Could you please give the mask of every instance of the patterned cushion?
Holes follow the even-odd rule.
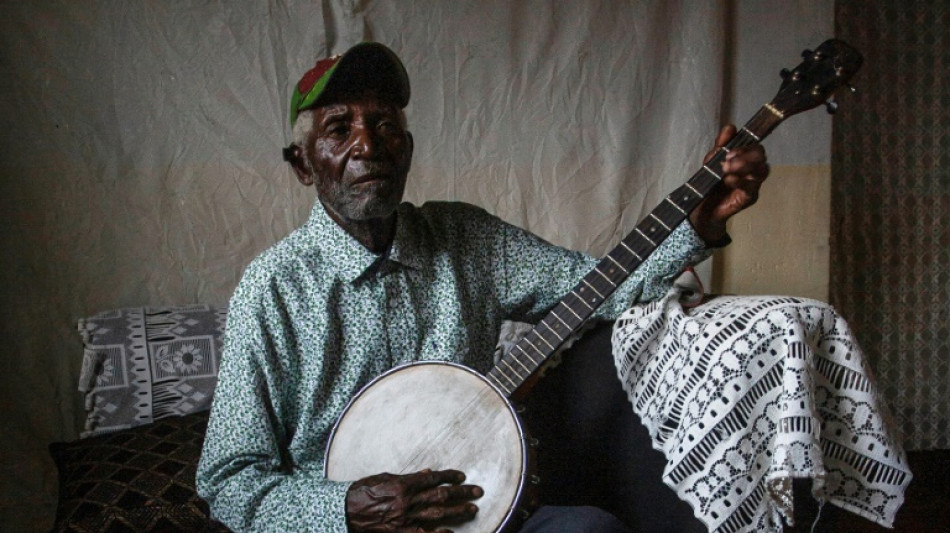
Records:
[[[78,328],[83,338],[84,354],[79,389],[86,394],[87,421],[82,436],[86,437],[149,423],[167,416],[178,416],[209,409],[219,365],[227,308],[204,305],[193,305],[181,307],[146,307],[111,310],[79,321]]]
[[[54,443],[50,445],[50,453],[59,471],[60,496],[54,532],[71,532],[228,531],[225,527],[209,519],[209,507],[195,493],[194,478],[207,423],[208,412],[201,412],[182,417],[169,417],[152,424],[68,443]]]

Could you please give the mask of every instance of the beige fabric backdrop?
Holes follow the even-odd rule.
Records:
[[[64,2],[0,2],[0,174],[2,371],[0,377],[2,440],[0,523],[21,531],[50,525],[56,480],[45,447],[51,441],[75,438],[81,421],[81,396],[76,390],[81,353],[75,320],[101,310],[129,306],[226,301],[247,261],[305,219],[313,193],[299,186],[279,160],[280,148],[287,143],[287,100],[291,83],[318,58],[369,38],[389,44],[404,58],[413,83],[413,99],[408,111],[417,146],[408,199],[457,199],[476,203],[559,244],[599,254],[696,167],[719,121],[724,19],[720,2],[399,1],[152,2],[115,0]]]

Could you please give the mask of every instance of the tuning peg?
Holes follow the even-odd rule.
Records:
[[[827,112],[830,114],[835,114],[838,108],[838,103],[833,99],[829,99],[825,104]]]
[[[806,58],[807,58],[813,54],[813,51],[809,49],[802,50],[801,57]]]
[[[783,80],[787,79],[791,74],[791,72],[788,68],[784,68],[780,71],[780,75]]]

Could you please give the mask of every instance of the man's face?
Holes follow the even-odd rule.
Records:
[[[313,127],[309,141],[308,160],[318,195],[332,218],[345,227],[348,223],[386,217],[392,214],[401,201],[411,160],[412,140],[396,107],[376,98],[370,97],[349,100],[320,107],[314,110]]]

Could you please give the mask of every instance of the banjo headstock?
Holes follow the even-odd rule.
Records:
[[[803,62],[791,70],[786,69],[782,71],[783,82],[777,94],[767,106],[783,118],[811,109],[825,103],[828,107],[828,111],[833,113],[837,106],[831,99],[836,91],[845,86],[861,66],[863,59],[858,51],[841,40],[829,39],[812,51],[806,50],[802,52]]]

